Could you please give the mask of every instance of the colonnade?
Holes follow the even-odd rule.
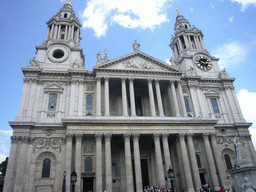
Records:
[[[142,185],[141,160],[139,141],[140,133],[124,133],[123,136],[124,142],[125,162],[126,184],[127,192],[133,192],[135,187],[137,191],[143,191]],[[95,140],[96,144],[95,149],[96,165],[95,170],[96,191],[103,191],[103,186],[105,186],[107,191],[112,192],[112,176],[111,143],[111,139],[112,135],[110,134],[97,133],[95,136]],[[177,137],[175,141],[179,146],[181,154],[181,160],[184,171],[184,173],[185,179],[184,183],[185,183],[187,192],[193,192],[201,187],[201,183],[198,166],[196,158],[194,145],[193,141],[194,133],[181,133],[173,137]],[[217,152],[216,134],[205,133],[200,135],[204,142],[207,160],[206,166],[209,171],[208,176],[213,190],[219,190],[219,186],[225,184],[225,173],[221,163],[220,158]],[[166,171],[163,166],[163,162],[165,162],[166,168],[174,166],[175,164],[171,162],[169,144],[168,140],[169,134],[165,133],[164,134],[154,133],[153,135],[155,151],[155,159],[156,179],[157,183],[152,183],[150,184],[163,186],[166,185],[171,185],[165,181]],[[81,180],[81,172],[82,168],[81,163],[81,153],[82,135],[77,133],[75,140],[76,140],[75,145],[76,150],[75,155],[75,169],[78,175],[76,191],[80,192]],[[72,154],[72,135],[67,135],[66,158],[66,169],[67,173],[66,188],[68,192],[70,188],[70,177],[72,164],[71,160]],[[103,140],[105,143],[105,160],[105,174],[103,174],[103,147]],[[135,177],[133,179],[132,159],[133,155],[135,169]],[[133,154],[131,148],[131,142],[133,142]],[[136,186],[134,186],[134,179],[136,180]],[[103,185],[103,179],[107,183]],[[211,138],[211,143],[209,139],[209,138]]]
[[[59,39],[70,40],[72,39],[76,41],[77,42],[79,42],[80,31],[79,26],[70,25],[58,24],[53,23],[53,24],[50,25],[52,26],[48,26],[47,38],[46,39],[52,38],[55,39]],[[66,27],[65,28],[63,31],[62,26]],[[64,38],[61,38],[61,35],[64,35]]]
[[[187,116],[187,114],[184,102],[181,85],[181,80],[169,80],[168,92],[169,96],[169,100],[174,109],[175,116]],[[154,117],[157,116],[156,111],[155,96],[156,96],[159,115],[161,117],[165,116],[164,113],[160,84],[158,79],[147,79],[148,90],[149,100],[150,112],[150,116]],[[128,98],[126,86],[127,86],[126,82],[128,79],[129,90],[129,94],[131,109],[131,116],[134,117],[136,116],[135,98],[134,87],[134,78],[124,78],[126,77],[120,79],[121,83],[122,99],[122,110],[123,116],[129,116],[128,111]],[[109,101],[109,82],[110,78],[108,77],[97,77],[96,80],[96,116],[101,116],[101,84],[102,78],[104,79],[104,97],[105,95],[104,102],[105,106],[104,111],[105,111],[104,116],[110,116]],[[155,85],[156,95],[154,94],[153,87],[153,80]],[[176,88],[175,83],[178,83]],[[163,80],[166,81],[168,80]]]

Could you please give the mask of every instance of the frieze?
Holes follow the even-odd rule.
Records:
[[[134,59],[127,60],[123,62],[122,63],[126,70],[127,69],[136,69],[151,70],[163,70],[163,69],[152,64],[148,61],[141,59],[136,58]]]
[[[64,138],[35,138],[34,141],[34,152],[38,152],[37,151],[45,148],[46,149],[53,149],[57,151],[57,152],[61,152],[61,146],[64,142]]]
[[[94,151],[94,143],[92,142],[86,142],[84,145],[83,153],[93,153]]]

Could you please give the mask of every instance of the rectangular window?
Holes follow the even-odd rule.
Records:
[[[188,98],[186,97],[184,97],[184,100],[187,113],[188,112],[190,112],[190,108]]]
[[[57,94],[50,93],[49,95],[49,99],[48,110],[51,111],[56,111],[57,98]]]
[[[219,108],[217,103],[217,99],[215,98],[210,98],[212,106],[214,113],[220,113]]]

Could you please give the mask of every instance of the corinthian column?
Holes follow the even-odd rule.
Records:
[[[194,181],[195,187],[197,191],[201,188],[201,183],[199,173],[198,166],[195,153],[194,145],[193,141],[193,137],[194,133],[188,133],[187,136],[189,152],[191,160],[192,170]]]
[[[81,165],[82,153],[81,147],[82,141],[82,136],[84,135],[80,134],[76,134],[76,143],[75,160],[75,169],[77,173],[77,179],[75,191],[78,192],[82,191],[81,190],[81,175],[82,163]]]
[[[97,81],[96,86],[97,84],[96,91],[96,116],[101,116],[101,78],[99,77],[97,77],[96,80]]]
[[[154,137],[155,150],[156,158],[157,165],[158,181],[159,181],[158,185],[163,186],[165,185],[164,172],[163,170],[162,157],[160,142],[159,139],[160,141],[160,135],[159,133],[155,133],[153,137]]]
[[[109,111],[109,77],[105,77],[105,116],[110,116]]]
[[[163,108],[161,94],[159,82],[159,80],[156,80],[155,82],[156,90],[157,100],[158,102],[159,116],[164,116]]]
[[[175,91],[174,81],[170,81],[171,91],[172,95],[173,107],[174,105],[175,116],[179,117],[180,116],[180,112],[178,104],[176,90]]]
[[[188,158],[186,145],[185,140],[185,135],[184,133],[180,133],[179,136],[181,151],[183,163],[185,175],[187,187],[187,192],[194,192],[193,184],[190,168],[189,160]]]
[[[178,90],[180,98],[181,107],[183,112],[183,116],[187,116],[186,108],[185,105],[182,91],[181,82],[183,81],[179,80],[181,81],[178,81],[177,86],[178,84]]]
[[[134,87],[133,80],[131,77],[129,80],[130,97],[131,109],[131,116],[136,116],[135,106],[135,102]]]
[[[142,184],[141,167],[140,157],[139,140],[139,134],[135,133],[134,135],[133,133],[133,139],[134,153],[134,157],[135,171],[136,187],[137,191],[140,192],[138,191],[143,191]]]
[[[149,96],[150,104],[151,116],[156,116],[155,107],[154,96],[152,84],[152,80],[150,79],[148,79],[148,86]]]
[[[102,190],[102,134],[100,133],[96,134],[95,133],[96,145],[96,191],[97,191],[101,192]]]
[[[133,192],[134,187],[133,184],[133,179],[132,164],[131,157],[130,140],[130,134],[126,133],[125,135],[124,133],[125,149],[125,158],[126,170],[126,174],[127,190],[125,191],[129,192]]]
[[[214,161],[211,148],[210,146],[209,137],[210,134],[208,133],[204,133],[203,136],[204,143],[205,147],[206,153],[208,163],[209,171],[210,169],[210,174],[212,179],[213,189],[214,190],[216,191],[220,189],[219,187],[218,180],[216,172],[215,164]]]
[[[112,192],[112,168],[111,151],[111,134],[106,134],[105,137],[105,162],[106,178],[106,188],[107,192]]]
[[[165,133],[162,135],[163,146],[164,152],[165,161],[166,169],[169,167],[172,167],[170,156],[169,148],[168,139],[169,134]],[[169,186],[170,186],[169,180],[167,179]]]
[[[124,78],[122,78],[122,97],[123,111],[123,116],[128,116],[127,105],[127,99],[126,84],[126,79]]]
[[[65,163],[66,177],[66,191],[69,192],[70,192],[70,187],[71,179],[70,181],[71,177],[70,179],[71,173],[71,166],[72,150],[72,136],[71,134],[67,134],[66,137],[66,159]]]
[[[216,133],[211,133],[211,140],[213,151],[214,156],[215,158],[216,166],[218,173],[220,184],[222,186],[226,186],[225,175],[225,170],[223,166],[223,163],[221,162],[220,151],[218,149],[216,139]]]

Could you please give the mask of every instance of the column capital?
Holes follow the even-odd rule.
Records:
[[[102,141],[103,134],[101,133],[96,133],[95,136],[96,141]]]
[[[214,132],[212,133],[211,134],[211,138],[215,140],[216,140],[216,135],[218,135]]]
[[[152,83],[153,79],[149,78],[146,80],[151,83]]]
[[[123,136],[125,141],[130,141],[131,134],[129,133],[125,133]]]
[[[179,135],[178,136],[180,141],[185,139],[185,133],[179,133]]]
[[[203,133],[202,137],[203,137],[204,140],[209,140],[209,137],[210,133]]]
[[[169,134],[170,133],[163,133],[162,135],[162,139],[165,141],[168,140]]]
[[[176,80],[170,80],[170,83],[173,84],[174,84]]]
[[[69,134],[66,135],[66,141],[71,142],[72,142],[73,136],[73,135],[69,133]]]
[[[134,133],[133,135],[132,133],[133,140],[134,140],[138,141],[140,136],[140,134],[138,133]]]
[[[100,76],[96,76],[96,79],[97,81],[101,80],[102,77]]]
[[[155,79],[155,82],[158,83],[159,83],[160,79]]]
[[[159,141],[161,134],[159,133],[154,133],[153,135],[154,141]]]
[[[131,77],[129,78],[128,78],[130,82],[133,82],[135,80],[133,79],[135,78]]]
[[[194,135],[194,133],[193,132],[189,132],[188,134],[187,132],[187,137],[188,139],[192,139]]]
[[[82,141],[83,135],[84,134],[79,134],[81,133],[75,135],[76,141]]]
[[[110,142],[111,140],[112,134],[106,133],[108,134],[104,134],[105,140],[105,141]]]
[[[125,82],[127,78],[125,77],[121,77],[122,83],[124,80]]]
[[[109,77],[105,77],[107,76],[103,77],[105,81],[107,81],[111,78]]]

